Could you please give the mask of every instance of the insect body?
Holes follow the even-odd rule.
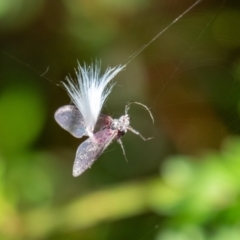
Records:
[[[146,106],[140,103],[136,102],[131,102],[126,105],[125,114],[118,119],[113,119],[109,116],[102,114],[100,114],[97,124],[99,129],[96,133],[94,133],[78,147],[73,167],[73,176],[76,177],[82,174],[86,170],[91,167],[94,162],[102,153],[109,145],[113,140],[117,140],[117,141],[121,146],[125,158],[126,158],[125,151],[122,143],[121,138],[128,130],[134,133],[139,135],[143,140],[148,140],[152,138],[145,139],[138,131],[133,129],[130,125],[130,118],[128,114],[129,106],[133,103],[138,104],[142,106],[148,110],[151,117],[153,119],[152,115]],[[80,139],[83,135],[87,135],[84,122],[83,117],[80,112],[75,106],[71,105],[67,105],[58,109],[55,114],[55,119],[59,124],[63,128],[68,131],[74,136]]]

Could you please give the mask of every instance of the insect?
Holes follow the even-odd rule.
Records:
[[[121,138],[128,130],[140,136],[144,141],[152,139],[150,138],[145,138],[137,131],[130,126],[130,118],[128,112],[131,103],[138,104],[142,106],[148,110],[150,115],[153,121],[153,116],[149,110],[146,106],[140,103],[136,102],[129,102],[125,108],[125,114],[118,119],[112,119],[109,115],[100,114],[97,125],[99,125],[100,130],[93,134],[87,134],[86,128],[84,124],[83,116],[75,105],[67,105],[62,107],[57,110],[55,114],[55,118],[59,125],[69,132],[74,136],[78,138],[82,137],[83,135],[87,135],[90,137],[86,140],[78,147],[73,167],[73,176],[76,177],[82,174],[86,170],[91,167],[94,162],[102,153],[109,145],[115,138],[122,148],[125,159],[126,157],[124,148],[122,143]]]
[[[67,83],[63,83],[72,101],[76,105],[67,105],[59,108],[55,113],[55,119],[60,126],[69,132],[75,137],[80,138],[84,136],[88,136],[90,137],[86,140],[78,147],[73,167],[73,176],[77,177],[87,170],[109,145],[115,138],[121,146],[126,159],[125,151],[122,143],[121,138],[128,130],[140,136],[144,140],[150,140],[144,138],[141,134],[130,126],[130,118],[128,114],[131,104],[138,104],[145,108],[149,113],[153,121],[153,117],[149,109],[143,104],[136,102],[131,102],[126,105],[125,110],[125,114],[118,119],[112,119],[110,116],[100,113],[103,103],[111,91],[113,85],[107,88],[108,84],[117,73],[122,70],[124,66],[119,66],[115,68],[108,68],[104,74],[100,77],[100,63],[97,62],[89,66],[84,65],[83,67],[79,66],[76,72],[77,80],[75,83],[71,78],[67,78]]]
[[[113,119],[109,116],[101,113],[101,110],[106,99],[110,93],[114,85],[115,84],[110,85],[111,80],[121,71],[125,68],[127,64],[148,46],[172,25],[177,21],[201,1],[199,0],[192,5],[169,25],[160,32],[149,42],[133,54],[125,65],[120,65],[116,67],[106,69],[105,73],[100,74],[101,66],[100,62],[97,61],[88,66],[85,63],[82,67],[79,63],[76,72],[77,80],[74,80],[68,77],[63,84],[74,105],[67,105],[59,108],[55,113],[55,119],[61,127],[71,133],[74,137],[79,138],[86,136],[90,137],[82,143],[80,145],[77,150],[75,160],[73,166],[73,176],[76,177],[80,175],[85,171],[92,166],[92,165],[114,139],[120,144],[125,158],[127,157],[122,143],[121,138],[128,130],[138,135],[145,141],[152,138],[145,138],[137,131],[130,126],[130,118],[128,114],[131,104],[138,104],[148,111],[153,122],[153,117],[149,109],[144,104],[137,102],[131,102],[126,105],[125,110],[125,114],[118,119]]]

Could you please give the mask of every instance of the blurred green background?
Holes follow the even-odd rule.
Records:
[[[115,77],[116,84],[102,111],[116,118],[123,114],[126,102],[134,100],[149,106],[155,118],[154,126],[145,110],[136,105],[130,108],[131,125],[147,137],[154,136],[153,140],[145,142],[131,132],[122,138],[128,161],[124,159],[120,146],[114,142],[91,168],[78,178],[72,178],[72,167],[77,147],[84,139],[76,139],[59,127],[52,116],[58,107],[71,103],[60,83],[69,73],[72,77],[78,61],[87,64],[101,58],[103,71],[107,67],[125,63],[131,54],[148,42],[192,4],[192,0],[171,1],[157,0],[34,0],[0,0],[0,187],[0,240],[42,239],[47,240],[74,240],[78,239],[89,240],[147,240],[235,240],[240,239],[240,122],[239,116],[240,90],[240,4],[236,1],[204,1],[168,30],[146,49],[129,63],[125,70]]]

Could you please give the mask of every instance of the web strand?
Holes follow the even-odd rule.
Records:
[[[198,0],[194,3],[181,14],[167,26],[162,30],[153,38],[146,44],[145,44],[136,51],[131,55],[129,56],[127,61],[124,65],[126,66],[127,65],[136,57],[143,51],[151,44],[160,36],[172,26],[177,22],[190,11],[202,1],[203,0]]]

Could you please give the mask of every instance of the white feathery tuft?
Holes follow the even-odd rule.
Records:
[[[88,67],[85,63],[82,67],[78,62],[78,69],[74,71],[76,72],[77,80],[74,80],[70,77],[66,77],[67,83],[62,82],[66,90],[72,101],[76,106],[81,113],[83,117],[85,125],[86,131],[88,135],[92,135],[101,110],[106,99],[110,93],[114,84],[108,86],[109,82],[126,66],[124,65],[120,65],[116,67],[112,68],[108,67],[104,74],[100,75],[101,67],[101,63],[97,61],[89,66]]]

